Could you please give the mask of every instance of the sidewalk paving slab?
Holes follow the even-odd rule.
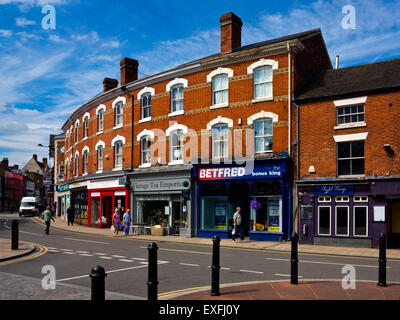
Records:
[[[303,244],[299,243],[298,252],[315,254],[360,257],[379,258],[379,249],[375,248],[365,248],[345,247],[327,246]],[[234,242],[230,239],[221,239],[220,247],[250,249],[283,252],[291,252],[291,241],[278,242],[266,241],[253,241],[249,240],[241,241],[238,240]],[[156,242],[172,242],[184,244],[205,245],[212,246],[211,238],[188,238],[177,235],[159,236],[130,234],[127,238],[122,231],[116,237],[122,238]],[[56,222],[51,224],[51,227],[56,229],[65,230],[87,234],[113,237],[112,232],[108,229],[104,229],[89,227],[85,225],[78,225],[68,226],[66,221],[59,217],[55,217]],[[400,249],[387,249],[387,259],[400,259]],[[43,220],[35,216],[35,220],[43,224]]]
[[[19,240],[18,250],[11,250],[11,240],[5,239],[0,239],[0,262],[2,262],[10,260],[15,259],[28,255],[36,250],[36,246],[31,243],[20,241]]]

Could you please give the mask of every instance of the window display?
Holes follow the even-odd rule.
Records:
[[[252,208],[251,211],[251,225],[252,231],[259,231],[278,232],[282,232],[282,198],[254,197],[251,203]]]

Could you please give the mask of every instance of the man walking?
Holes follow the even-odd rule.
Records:
[[[233,216],[233,223],[235,232],[234,232],[232,236],[232,240],[235,241],[236,236],[240,236],[240,240],[243,241],[244,239],[243,228],[242,224],[241,209],[242,208],[238,207],[237,206],[236,211]]]
[[[68,226],[71,224],[72,226],[74,222],[74,211],[71,207],[71,206],[70,204],[67,210],[67,214]]]
[[[50,206],[46,206],[46,210],[43,213],[43,218],[46,225],[45,233],[48,235],[49,233],[50,225],[52,219],[54,223],[55,221],[50,210]]]
[[[123,223],[125,226],[124,233],[125,231],[125,236],[128,236],[129,234],[130,224],[131,218],[130,213],[130,209],[127,209],[123,217]]]

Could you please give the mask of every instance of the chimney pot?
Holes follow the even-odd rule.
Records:
[[[32,158],[36,161],[37,161],[37,155],[35,154],[33,154]]]
[[[237,48],[241,48],[241,28],[243,24],[241,19],[236,15],[232,12],[230,12],[225,14],[220,17],[221,42],[221,53],[227,53],[232,51]]]
[[[45,167],[47,166],[47,158],[43,158],[42,162]]]
[[[14,164],[13,169],[18,170],[19,169],[19,165],[18,164]]]
[[[8,168],[8,158],[7,157],[3,157],[3,159],[1,163],[1,166],[4,168]]]
[[[121,85],[125,85],[130,82],[135,81],[138,79],[138,69],[139,63],[137,60],[125,57],[120,62],[120,66],[121,76],[120,81]]]
[[[103,83],[103,91],[106,92],[115,88],[118,86],[118,80],[110,78],[104,78]]]

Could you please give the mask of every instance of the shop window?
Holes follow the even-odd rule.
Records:
[[[262,196],[269,195],[282,195],[282,188],[281,183],[277,181],[272,181],[274,182],[256,182],[251,185],[251,194],[254,195],[258,195]]]
[[[318,234],[321,235],[330,235],[331,233],[331,207],[318,207]]]
[[[162,225],[166,227],[170,224],[168,223],[169,205],[169,201],[160,201],[144,201],[142,205],[143,217],[143,221],[144,225]]]
[[[72,207],[74,209],[75,215],[75,220],[77,224],[87,224],[88,214],[87,209],[88,211],[88,195],[87,191],[77,191],[79,192],[75,192],[71,193],[71,197]]]
[[[117,141],[114,146],[114,160],[115,168],[121,168],[123,165],[123,145],[122,141]]]
[[[321,196],[323,197],[318,197],[318,202],[331,202],[331,197],[327,196],[329,197],[325,196]]]
[[[100,224],[100,197],[92,197],[91,200],[91,223],[96,224]]]
[[[264,66],[258,68],[254,70],[253,74],[254,90],[254,99],[256,99],[269,98],[273,96],[272,91],[272,66]]]
[[[267,197],[252,197],[251,206],[251,231],[282,232],[282,197]]]
[[[337,196],[336,198],[336,202],[349,202],[349,197],[347,196]]]
[[[343,207],[337,206],[336,209],[336,235],[342,236],[346,236],[348,235],[349,217],[349,207]]]
[[[353,202],[368,202],[368,196],[354,196],[353,200],[355,201]]]
[[[355,142],[348,142],[338,143],[338,176],[357,175],[364,175],[364,161],[365,163],[364,154],[364,141],[359,141]]]
[[[228,157],[228,125],[226,124],[217,124],[212,127],[212,154],[213,158],[224,158]]]
[[[255,149],[255,153],[262,153],[269,152],[273,150],[273,128],[272,119],[267,118],[265,119],[258,120],[254,122],[254,129]]]
[[[361,207],[355,206],[354,209],[354,236],[368,236],[368,207]]]
[[[172,113],[184,110],[183,109],[184,88],[183,85],[177,85],[171,88],[171,113]]]

